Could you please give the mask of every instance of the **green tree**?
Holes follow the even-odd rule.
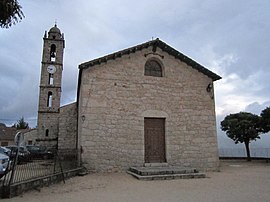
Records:
[[[265,108],[267,109],[262,110],[261,114],[260,114],[261,116],[261,120],[260,125],[262,129],[262,132],[265,133],[269,132],[270,130],[270,107]]]
[[[22,8],[18,2],[17,0],[1,0],[0,3],[0,27],[3,28],[8,28],[17,23],[24,18],[24,15],[21,9],[23,9]]]
[[[259,126],[260,118],[259,116],[246,112],[239,112],[239,113],[227,115],[221,123],[221,130],[225,131],[228,137],[232,139],[237,145],[240,141],[240,143],[244,143],[246,148],[247,160],[249,161],[251,160],[250,156],[250,152],[249,145],[252,140],[260,139],[259,135],[260,131],[261,131]]]
[[[29,129],[29,124],[28,123],[24,121],[24,117],[20,118],[17,122],[18,123],[16,123],[11,127],[15,127],[17,129]]]

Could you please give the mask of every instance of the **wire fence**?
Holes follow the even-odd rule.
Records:
[[[245,148],[220,148],[219,151],[219,157],[246,157],[246,152]],[[251,157],[256,158],[270,158],[270,148],[250,148],[250,153]]]

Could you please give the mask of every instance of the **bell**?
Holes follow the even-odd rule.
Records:
[[[51,52],[50,56],[52,57],[50,58],[55,58],[55,52]]]

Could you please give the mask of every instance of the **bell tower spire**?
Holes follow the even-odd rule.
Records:
[[[41,65],[40,88],[39,95],[38,118],[38,137],[36,141],[40,143],[41,145],[45,145],[49,147],[53,147],[57,148],[59,128],[59,114],[60,110],[61,88],[63,65],[63,57],[65,45],[64,36],[59,29],[56,24],[49,30],[48,35],[46,31],[43,39],[43,51]]]

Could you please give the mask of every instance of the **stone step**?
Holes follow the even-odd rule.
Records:
[[[145,162],[144,167],[167,167],[170,165],[167,163],[146,163]]]
[[[198,171],[196,169],[192,168],[187,168],[171,166],[163,167],[164,166],[160,167],[130,167],[129,171],[130,171],[142,176],[153,175],[157,175],[174,174],[183,174],[198,173]]]
[[[177,179],[184,179],[201,178],[205,178],[205,174],[203,173],[199,173],[196,169],[192,168],[187,168],[171,166],[164,167],[164,166],[159,167],[153,166],[155,167],[131,167],[126,173],[130,174],[136,178],[142,180],[158,180]]]
[[[164,180],[181,179],[191,179],[204,178],[206,177],[204,173],[198,173],[180,174],[170,174],[156,175],[152,175],[142,176],[130,171],[127,171],[127,173],[140,180]]]

